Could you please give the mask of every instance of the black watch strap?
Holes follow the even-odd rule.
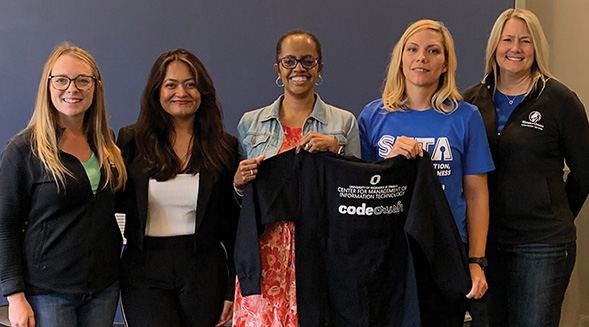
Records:
[[[488,267],[488,263],[486,258],[484,257],[469,257],[468,259],[468,263],[471,264],[477,264],[483,269],[487,268]]]

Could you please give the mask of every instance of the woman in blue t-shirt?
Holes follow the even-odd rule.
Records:
[[[451,208],[469,257],[469,265],[473,286],[466,298],[479,299],[486,293],[487,285],[483,269],[486,265],[485,250],[489,216],[487,182],[487,172],[494,169],[481,117],[477,108],[462,101],[455,84],[455,73],[457,62],[452,38],[447,28],[440,22],[429,20],[421,20],[410,25],[394,48],[382,98],[367,104],[359,118],[359,123],[363,160],[376,160],[402,155],[410,159],[423,155],[423,149],[429,152]],[[455,312],[449,313],[449,325],[462,325],[465,307],[457,304]]]

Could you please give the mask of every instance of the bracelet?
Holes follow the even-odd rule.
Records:
[[[338,155],[345,155],[344,146],[345,145],[340,145],[337,152]]]
[[[244,190],[239,190],[236,185],[237,184],[233,183],[233,188],[236,194],[241,198],[245,197],[244,196]]]

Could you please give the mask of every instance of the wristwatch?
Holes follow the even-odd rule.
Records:
[[[468,259],[468,263],[471,264],[477,264],[483,269],[487,268],[488,264],[488,262],[486,258],[484,257],[469,257]]]

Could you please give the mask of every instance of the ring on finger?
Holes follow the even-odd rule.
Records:
[[[252,177],[254,174],[254,173],[253,169],[250,169],[250,173]]]
[[[304,147],[305,150],[308,150],[309,148],[309,143],[306,143]]]

